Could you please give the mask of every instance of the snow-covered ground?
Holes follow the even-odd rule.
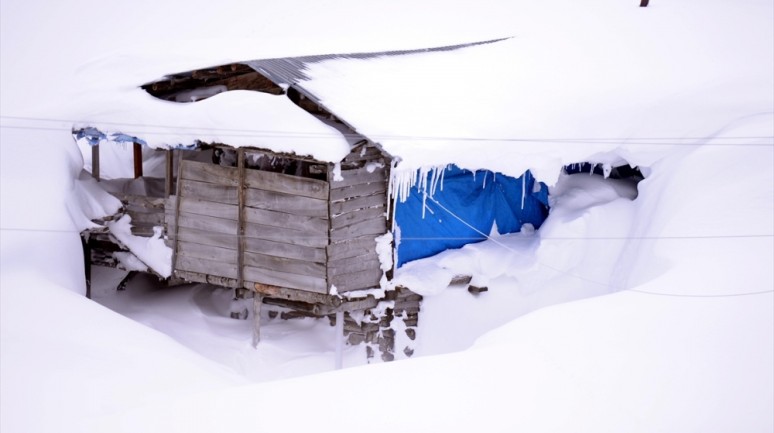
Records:
[[[396,1],[379,9],[361,2],[264,4],[247,14],[243,3],[226,1],[215,11],[205,2],[138,2],[115,4],[85,0],[54,4],[5,0],[0,5],[0,121],[0,432],[95,431],[395,431],[634,431],[769,432],[774,430],[774,17],[769,0],[653,2],[647,9],[624,1],[479,2],[472,4]],[[425,295],[415,359],[367,366],[360,347],[347,347],[343,371],[333,370],[334,330],[325,320],[264,319],[264,339],[256,351],[250,347],[250,323],[227,318],[230,293],[193,285],[161,290],[146,275],[135,278],[124,293],[110,290],[124,275],[110,270],[97,270],[94,300],[86,300],[79,232],[95,217],[113,212],[117,204],[99,193],[92,180],[78,177],[84,160],[68,132],[74,123],[97,121],[147,122],[158,103],[135,87],[169,73],[246,59],[428,47],[507,36],[514,38],[469,53],[471,68],[441,76],[436,64],[460,65],[457,53],[416,61],[321,65],[310,84],[343,93],[339,83],[353,83],[340,108],[404,155],[407,168],[439,165],[438,153],[472,168],[505,167],[504,171],[532,168],[552,185],[552,213],[539,231],[503,236],[403,266],[395,277]],[[617,159],[639,164],[647,176],[636,188],[589,175],[559,176],[555,168],[567,162]],[[399,79],[404,96],[369,110],[354,96],[363,78]],[[444,284],[457,273],[471,273],[488,291],[476,296]],[[247,129],[244,116],[208,116],[205,108],[195,124],[219,134],[218,123],[229,117],[229,128]],[[169,110],[161,123],[175,132],[186,118]],[[471,142],[468,138],[530,138],[532,140]],[[218,95],[211,105],[222,111],[230,107]],[[428,72],[411,87],[412,70]],[[393,95],[386,84],[373,98]]]

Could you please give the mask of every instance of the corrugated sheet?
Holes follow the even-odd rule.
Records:
[[[249,61],[244,63],[276,83],[294,85],[309,78],[305,73],[309,64],[330,60],[363,59],[418,54],[422,53],[452,51],[464,48],[494,43],[508,38],[506,38],[431,48],[363,53],[336,54],[318,55],[257,60]]]

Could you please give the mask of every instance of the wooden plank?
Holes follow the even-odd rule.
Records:
[[[237,250],[234,248],[226,248],[181,241],[180,240],[178,247],[178,254],[188,257],[195,258],[206,259],[226,263],[235,263],[237,260]]]
[[[325,248],[316,248],[279,242],[277,242],[247,237],[245,240],[245,251],[264,254],[282,258],[295,259],[311,262],[315,262],[324,263],[326,259],[326,253]]]
[[[297,196],[327,200],[329,189],[328,183],[324,181],[279,173],[251,169],[246,172],[246,180],[247,186],[251,188],[287,194]]]
[[[379,218],[384,219],[386,224],[386,207],[373,207],[375,208],[362,209],[347,213],[338,215],[331,219],[331,229],[337,229],[342,228],[366,220]]]
[[[342,242],[333,243],[326,248],[329,262],[341,259],[360,256],[375,252],[376,246],[375,236],[362,236],[364,237],[349,239]]]
[[[362,221],[339,229],[331,230],[330,235],[331,242],[336,242],[347,239],[356,238],[367,235],[371,235],[375,237],[386,233],[386,220],[379,216],[378,218]]]
[[[331,182],[331,187],[333,189],[346,187],[354,185],[375,182],[385,182],[386,176],[386,166],[381,167],[375,164],[367,164],[366,167],[350,170],[342,170],[341,173],[342,180],[335,180]]]
[[[256,208],[275,211],[304,216],[327,218],[328,212],[328,199],[323,200],[297,196],[250,188],[247,190],[246,199],[246,206]]]
[[[92,145],[91,148],[92,170],[92,174],[93,178],[100,182],[100,160],[99,143],[95,144],[97,145]]]
[[[348,274],[369,270],[380,269],[380,263],[378,255],[374,252],[366,255],[332,261],[328,263],[329,278],[331,277]]]
[[[235,220],[236,222],[238,215],[238,205],[233,205],[201,200],[195,198],[183,197],[181,200],[180,211],[186,213]]]
[[[238,204],[238,199],[236,187],[227,186],[190,180],[179,181],[180,191],[179,197],[188,197],[195,198],[206,201],[236,205]]]
[[[378,194],[376,195],[366,196],[348,200],[332,202],[331,205],[331,215],[333,216],[342,214],[359,209],[364,209],[372,207],[386,206],[386,194]]]
[[[243,148],[237,150],[238,159],[237,163],[238,169],[238,243],[237,271],[238,269],[237,286],[244,287],[245,245],[245,205],[245,170],[245,152]],[[260,322],[260,317],[255,317],[256,327]],[[257,346],[257,340],[253,343]]]
[[[387,188],[387,183],[382,179],[375,182],[361,184],[340,188],[332,188],[330,195],[331,201],[336,201],[372,195],[379,193],[386,194]]]
[[[328,228],[328,223],[327,219],[293,214],[282,212],[252,208],[246,208],[245,211],[246,222],[267,226],[278,227],[282,227],[290,229],[306,231],[312,230],[316,233],[325,233]]]
[[[175,269],[184,271],[197,272],[202,274],[235,279],[237,278],[237,267],[235,262],[230,263],[219,262],[209,259],[196,258],[183,255],[178,252],[176,265]]]
[[[236,279],[221,277],[188,271],[176,270],[174,272],[175,277],[180,278],[186,281],[204,283],[231,288],[237,288]]]
[[[178,229],[184,227],[201,231],[233,235],[236,240],[237,228],[237,221],[227,219],[212,217],[201,215],[197,215],[180,212],[178,216]]]
[[[326,275],[326,268],[324,264],[293,259],[281,258],[269,255],[245,252],[245,266],[250,266],[263,269],[322,278],[324,279]]]
[[[246,266],[244,270],[245,274],[245,280],[250,282],[301,290],[324,294],[328,294],[328,287],[325,278],[320,278],[282,272]]]
[[[169,149],[165,151],[165,198],[169,198],[174,190],[174,178],[173,173],[174,149]]]
[[[300,245],[318,248],[324,248],[328,243],[328,235],[327,230],[321,231],[313,227],[302,230],[296,230],[278,227],[265,226],[250,223],[245,225],[245,237],[254,238],[277,242],[288,243],[294,245]]]
[[[143,176],[143,166],[142,147],[140,143],[135,142],[133,145],[133,151],[134,173],[134,177],[135,179],[139,178]]]
[[[366,289],[375,287],[379,287],[380,282],[382,275],[382,270],[378,269],[371,269],[353,273],[338,275],[330,277],[331,284],[335,286],[339,293],[356,290]]]
[[[383,157],[383,153],[379,149],[372,145],[368,144],[364,144],[353,148],[349,155],[345,156],[344,162],[352,162],[373,159]]]
[[[150,211],[160,211],[164,209],[164,198],[153,197],[141,195],[124,195],[122,201],[130,208],[144,208]]]
[[[224,186],[236,187],[238,184],[238,168],[221,166],[216,164],[189,160],[184,160],[182,166],[182,179],[216,184]]]

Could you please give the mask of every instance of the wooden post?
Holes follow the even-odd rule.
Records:
[[[133,145],[134,174],[135,179],[143,176],[142,147],[140,143],[134,142]]]
[[[88,234],[87,236],[81,235],[82,246],[83,250],[84,261],[84,265],[86,288],[86,297],[90,300],[92,296],[91,291],[91,247],[87,238]]]
[[[344,324],[344,313],[341,311],[336,312],[335,339],[335,369],[337,370],[342,369],[343,365],[343,356],[344,334],[343,330]]]
[[[261,338],[260,333],[260,323],[261,309],[263,298],[262,294],[254,293],[253,310],[253,318],[254,322],[253,331],[253,337],[252,344],[253,348],[257,348],[259,342]]]
[[[174,163],[174,149],[169,149],[165,151],[165,163],[166,167],[165,182],[165,198],[169,198],[172,193],[173,189],[174,181],[174,173],[173,169]]]
[[[100,181],[100,167],[99,146],[99,142],[91,147],[92,171],[92,176],[98,181]]]
[[[246,193],[245,188],[245,154],[244,149],[240,148],[237,150],[238,158],[237,164],[238,172],[238,189],[237,193],[238,197],[238,215],[237,238],[237,267],[237,283],[239,288],[244,288],[244,259],[245,241],[244,237],[245,233],[245,197]]]

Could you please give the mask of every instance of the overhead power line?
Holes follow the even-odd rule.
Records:
[[[613,144],[629,146],[725,146],[774,147],[774,136],[735,136],[713,137],[623,137],[619,138],[601,137],[474,137],[403,135],[397,134],[368,134],[371,139],[429,141],[477,142],[547,143],[558,144],[584,144],[607,145]],[[114,125],[118,128],[142,128],[130,130],[131,134],[149,136],[169,136],[180,135],[183,130],[188,134],[215,135],[224,137],[265,138],[327,139],[341,137],[361,138],[360,134],[338,133],[323,133],[250,129],[208,128],[189,126],[111,122],[92,122],[95,124]],[[43,125],[0,125],[0,128],[57,131],[72,129],[72,125],[87,125],[91,122],[65,119],[54,119],[8,116],[0,116],[0,119],[18,120],[42,123],[58,122],[67,124],[59,127]],[[163,130],[152,130],[157,127]]]

